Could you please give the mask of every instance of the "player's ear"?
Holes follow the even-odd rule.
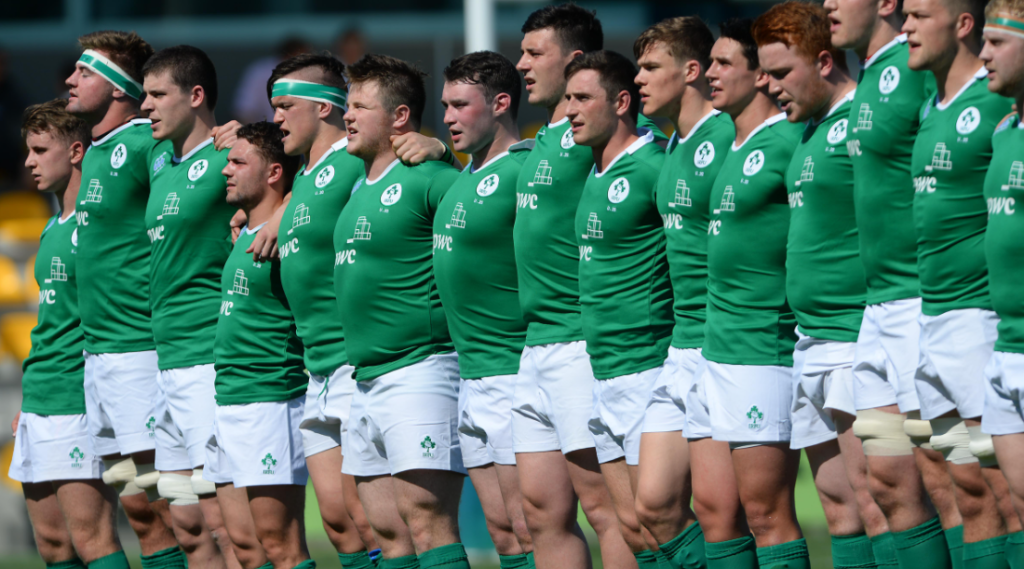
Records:
[[[878,0],[878,13],[881,18],[886,18],[897,12],[897,8],[899,3],[898,0]]]
[[[318,117],[322,120],[328,118],[333,111],[335,107],[332,103],[326,103],[320,102],[322,103],[318,103]],[[344,111],[341,112],[344,113]]]
[[[269,185],[274,185],[283,178],[284,172],[283,165],[279,163],[275,162],[276,163],[271,163],[268,169],[268,174],[267,181]]]
[[[190,106],[195,109],[205,104],[205,91],[202,86],[197,85],[192,87],[190,94]]]
[[[511,104],[511,98],[509,94],[505,93],[498,93],[494,98],[492,105],[492,110],[495,116],[509,111]]]
[[[756,70],[757,76],[755,82],[755,87],[758,89],[764,89],[768,87],[770,82],[770,78],[769,74],[765,72],[761,67]]]
[[[826,78],[832,71],[835,63],[831,51],[825,50],[818,55],[816,62],[820,69],[820,74],[822,78]]]
[[[632,96],[628,90],[621,90],[618,94],[615,100],[615,111],[617,116],[621,117],[629,114]]]
[[[684,67],[684,79],[686,83],[694,83],[700,79],[701,75],[701,64],[695,60],[688,60]]]
[[[393,119],[394,117],[393,129],[398,130],[411,126],[412,121],[411,110],[407,105],[399,105],[394,112]]]
[[[968,12],[963,12],[957,16],[956,26],[957,38],[963,40],[974,34],[976,23],[973,15]]]
[[[69,158],[72,165],[75,166],[79,166],[84,158],[85,152],[84,144],[80,141],[73,141],[68,149]]]

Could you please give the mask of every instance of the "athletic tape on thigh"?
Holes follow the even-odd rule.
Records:
[[[97,73],[117,88],[132,98],[140,100],[143,94],[143,87],[119,66],[101,54],[88,48],[82,54],[78,62]]]
[[[941,418],[930,420],[933,433],[931,440],[932,447],[937,451],[941,452],[947,461],[956,464],[966,464],[978,462],[978,458],[973,455],[970,450],[970,435],[963,419],[959,418]]]
[[[158,489],[158,484],[160,477],[160,472],[155,470],[154,464],[136,465],[137,474],[133,483],[145,491],[150,501],[155,501],[160,499],[160,495]]]
[[[852,426],[854,434],[862,440],[864,454],[870,456],[904,456],[913,454],[913,444],[904,429],[905,415],[889,413],[876,409],[857,410],[856,419]]]
[[[157,484],[160,497],[166,499],[171,506],[185,506],[198,504],[199,500],[199,496],[193,491],[191,477],[174,473],[161,473]]]
[[[200,496],[212,494],[216,494],[216,483],[203,479],[203,467],[193,469],[193,474],[191,478],[191,483],[194,493]]]
[[[132,459],[129,457],[122,459],[103,460],[105,468],[102,478],[103,482],[108,485],[119,491],[119,495],[123,497],[138,494],[144,491],[133,483],[136,476],[136,467]]]
[[[982,467],[993,467],[998,465],[991,435],[982,432],[981,426],[967,426],[970,439],[969,448],[972,454],[979,459]]]
[[[919,419],[919,414],[915,413],[915,417],[909,417],[905,420],[903,425],[904,431],[910,438],[912,444],[917,447],[928,450],[932,450],[932,446],[930,441],[932,434],[931,422]]]

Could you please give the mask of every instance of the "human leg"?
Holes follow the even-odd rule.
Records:
[[[312,481],[324,528],[331,543],[339,553],[354,553],[365,550],[366,548],[347,509],[347,505],[342,487],[342,459],[339,446],[305,458]]]
[[[395,497],[394,481],[389,474],[379,476],[359,476],[355,477],[359,500],[364,507],[367,519],[372,529],[374,537],[381,550],[384,559],[394,559],[417,555],[408,527],[400,515]]]
[[[69,533],[79,555],[84,561],[90,562],[122,550],[116,531],[116,495],[110,487],[97,480],[75,480],[73,481],[57,481],[53,483],[61,510],[64,516]]]
[[[576,520],[578,501],[569,472],[568,461],[559,450],[543,452],[517,452],[516,457],[520,488],[522,493],[524,517],[534,544],[534,552],[538,567],[564,567],[568,569],[582,569],[591,567],[590,553],[584,535]]]
[[[304,517],[305,489],[304,485],[267,485],[246,487],[249,500],[249,506],[255,525],[256,534],[269,560],[276,567],[292,568],[310,558],[305,538]]]
[[[217,483],[217,500],[234,555],[242,569],[255,569],[262,566],[268,562],[266,554],[260,543],[257,535],[246,488],[238,488],[230,483]]]

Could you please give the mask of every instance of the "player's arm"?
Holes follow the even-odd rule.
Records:
[[[437,139],[426,136],[416,132],[410,132],[402,135],[391,136],[391,140],[395,153],[402,162],[409,165],[417,165],[429,161],[440,161],[445,162],[461,170],[463,166],[457,159],[445,143]]]
[[[223,125],[213,127],[212,132],[214,139],[215,150],[219,151],[232,147],[237,139],[237,131],[242,125],[237,121],[233,120]]]
[[[253,253],[253,261],[262,262],[279,258],[278,243],[278,234],[280,225],[284,211],[290,200],[292,195],[290,192],[285,195],[282,203],[271,218],[266,224],[256,235],[252,243],[246,252]]]
[[[432,216],[436,211],[443,197],[458,178],[459,176],[459,171],[453,168],[445,168],[432,177],[426,196],[428,210]]]

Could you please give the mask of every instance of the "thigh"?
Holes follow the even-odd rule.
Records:
[[[620,459],[600,464],[601,472],[607,489],[609,493],[618,518],[623,521],[636,519],[635,508],[635,499],[628,466],[625,459]]]
[[[217,484],[217,499],[224,524],[233,543],[250,543],[256,540],[255,523],[249,505],[248,493],[246,488],[238,488],[231,484]]]
[[[385,556],[389,558],[407,555],[414,553],[408,529],[398,509],[394,481],[391,475],[370,477],[356,477],[356,487],[359,500],[363,507],[368,521],[376,536]]]
[[[269,533],[277,534],[293,524],[302,522],[303,518],[305,499],[305,485],[270,485],[250,487],[246,489],[248,497],[250,509],[258,535]]]
[[[70,538],[53,484],[46,482],[40,483],[28,483],[22,484],[22,489],[26,502],[29,517],[36,532],[49,541],[54,537],[63,538],[70,546]]]
[[[465,476],[455,472],[435,470],[410,470],[393,475],[393,483],[398,510],[407,521],[418,513],[425,513],[431,517],[445,517],[456,521]]]
[[[475,491],[481,503],[482,508],[488,520],[492,520],[504,527],[509,524],[509,517],[505,507],[502,490],[496,466],[492,464],[469,469],[469,476]]]
[[[791,500],[799,467],[800,453],[789,448],[787,444],[773,444],[730,450],[739,494],[743,503],[753,502],[758,503],[780,503],[785,500]]]
[[[671,504],[678,505],[682,508],[686,508],[690,490],[690,444],[679,432],[645,432],[642,436],[640,446],[637,488],[636,491],[639,502],[649,506],[659,504]]]
[[[342,457],[339,450],[335,448],[305,458],[316,496],[317,502],[322,513],[333,510],[344,510],[345,503],[342,488]]]
[[[534,509],[539,510],[565,518],[569,524],[576,519],[577,499],[566,456],[559,451],[516,453],[519,488],[524,498],[524,503]]]
[[[81,481],[63,481],[54,483],[60,507],[69,526],[73,530],[77,527],[88,528],[93,532],[101,531],[106,528],[113,532],[117,507],[117,495],[113,488],[98,480],[85,480]]]

